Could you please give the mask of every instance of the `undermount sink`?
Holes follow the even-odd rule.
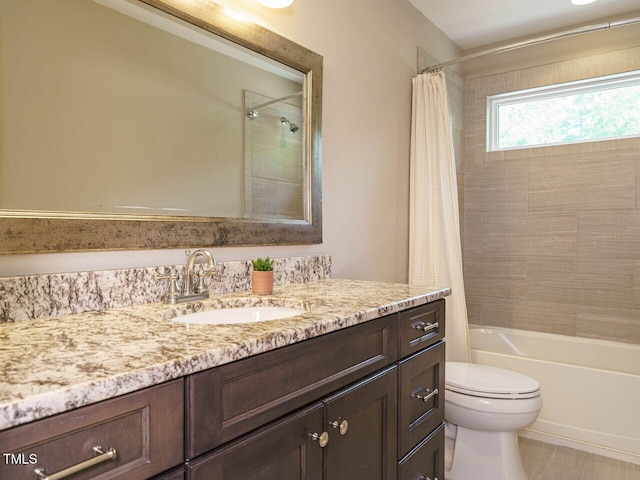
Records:
[[[292,317],[306,313],[304,310],[294,308],[267,306],[256,306],[250,307],[223,308],[198,312],[185,315],[174,318],[170,321],[191,324],[234,324],[253,323]]]

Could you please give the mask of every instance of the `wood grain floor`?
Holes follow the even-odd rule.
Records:
[[[525,470],[530,480],[640,480],[640,465],[624,462],[606,457],[591,454],[566,447],[558,446],[523,438],[520,438],[520,450]]]

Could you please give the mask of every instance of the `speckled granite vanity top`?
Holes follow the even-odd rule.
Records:
[[[373,319],[447,296],[450,289],[333,279],[309,283],[277,287],[272,296],[257,297],[245,292],[217,296],[208,300],[175,306],[151,304],[37,320],[0,324],[0,430],[126,393]],[[192,312],[235,305],[239,306],[261,304],[302,308],[308,313],[286,319],[236,325],[202,325],[171,322],[170,318]]]

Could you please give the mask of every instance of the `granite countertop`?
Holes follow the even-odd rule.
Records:
[[[449,295],[450,289],[374,282],[332,279],[275,288],[272,296],[259,297],[243,292],[216,296],[207,300],[174,306],[157,303],[43,319],[0,324],[0,430],[117,396],[213,367],[367,321],[411,307],[424,304]],[[170,322],[171,318],[196,311],[247,304],[282,306],[306,309],[307,313],[290,318],[249,324],[227,325],[207,325]]]

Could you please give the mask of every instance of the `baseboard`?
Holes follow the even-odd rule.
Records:
[[[519,431],[519,436],[542,442],[560,446],[564,446],[578,450],[584,451],[588,453],[607,457],[623,461],[640,465],[640,456],[627,452],[610,448],[557,435],[539,431],[529,428]]]

